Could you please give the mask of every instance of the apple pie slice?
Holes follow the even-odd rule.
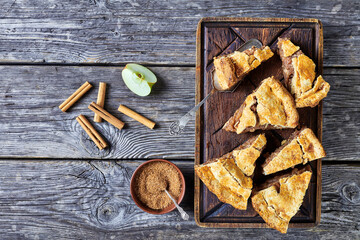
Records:
[[[287,88],[295,98],[296,106],[297,108],[310,107],[314,107],[319,104],[322,99],[326,97],[330,89],[330,85],[323,79],[321,75],[315,79],[316,74],[315,69],[316,66],[314,62],[300,50],[300,47],[295,45],[288,39],[278,38],[278,52],[281,58],[282,62],[283,73],[285,81],[284,82]]]
[[[266,144],[266,139],[264,134],[261,134],[250,139],[235,149],[231,152],[226,154],[219,158],[208,161],[206,163],[199,165],[195,165],[195,172],[211,192],[212,192],[217,196],[220,201],[231,204],[234,207],[238,209],[245,210],[247,207],[248,198],[250,197],[253,185],[251,175],[253,174],[255,166],[255,162],[260,155]]]
[[[220,90],[227,90],[231,88],[238,83],[243,80],[246,75],[251,71],[259,66],[263,62],[271,58],[274,54],[267,45],[266,47],[258,48],[253,47],[242,52],[236,51],[230,54],[224,56],[214,57],[215,74],[217,75],[217,79]]]
[[[287,141],[267,158],[262,166],[263,168],[263,173],[267,175],[287,169],[299,164],[305,164],[310,161],[325,157],[326,154],[320,142],[316,137],[312,130],[308,128],[304,128],[299,131],[295,131]]]
[[[294,128],[298,125],[299,116],[295,106],[295,102],[291,95],[280,82],[273,77],[270,77],[263,80],[258,88],[251,94],[247,96],[243,104],[225,124],[223,128],[227,131],[239,134],[246,132],[252,132],[259,129],[271,129]]]
[[[298,211],[303,201],[306,192],[309,185],[312,173],[310,168],[306,168],[299,171],[296,169],[289,175],[282,176],[275,179],[264,188],[264,189],[257,192],[251,197],[252,205],[255,210],[271,228],[274,228],[282,233],[286,233],[291,219]]]

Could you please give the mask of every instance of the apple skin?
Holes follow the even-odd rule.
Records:
[[[150,94],[151,92],[152,87],[157,81],[157,79],[154,73],[152,72],[147,68],[141,65],[132,63],[126,65],[122,72],[122,77],[124,82],[129,89],[136,94],[140,96],[146,96]]]

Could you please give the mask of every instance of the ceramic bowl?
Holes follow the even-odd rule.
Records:
[[[142,203],[138,198],[135,192],[135,184],[137,175],[140,169],[141,169],[146,165],[153,162],[164,162],[169,164],[173,166],[178,172],[181,179],[181,183],[182,187],[178,202],[179,205],[185,194],[185,180],[183,175],[179,168],[176,165],[169,161],[162,159],[153,159],[141,164],[134,172],[131,178],[130,187],[130,191],[132,198],[138,207],[144,211],[151,214],[164,214],[172,211],[176,208],[174,204],[173,203],[167,207],[163,209],[159,210],[156,210],[149,208]]]

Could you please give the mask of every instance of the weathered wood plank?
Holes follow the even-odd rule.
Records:
[[[194,68],[162,67],[150,67],[159,78],[159,82],[154,86],[153,93],[147,97],[138,97],[127,89],[121,79],[121,67],[73,67],[39,66],[0,66],[0,132],[0,157],[34,157],[57,158],[154,158],[158,157],[190,159],[194,159],[194,119],[188,124],[183,134],[177,137],[168,135],[168,127],[171,122],[186,113],[194,105],[194,78],[195,72]],[[360,160],[359,137],[359,111],[360,101],[358,94],[360,87],[360,69],[334,69],[324,68],[324,78],[332,85],[329,95],[324,101],[324,109],[323,141],[327,154],[326,160],[349,160],[356,161]],[[105,105],[108,110],[126,123],[125,129],[120,131],[105,122],[94,125],[112,145],[110,150],[99,152],[95,146],[76,122],[75,117],[80,114],[84,114],[89,117],[94,115],[86,106],[97,98],[97,89],[99,81],[104,81],[109,84],[107,97]],[[92,83],[96,86],[66,113],[62,113],[57,106],[86,80]],[[124,104],[158,123],[155,129],[151,130],[117,111],[119,104]]]
[[[359,95],[360,87],[360,69],[331,69],[324,69],[324,78],[330,83],[331,87],[328,97],[324,100],[323,111],[323,141],[327,154],[326,160],[352,160],[356,161],[360,160],[360,152],[358,149],[360,142],[360,121],[358,120],[360,116],[360,99]]]
[[[314,228],[306,229],[289,229],[288,235],[282,235],[274,230],[268,229],[212,229],[200,228],[195,225],[193,214],[193,164],[189,162],[174,161],[185,174],[187,191],[182,206],[190,215],[190,221],[183,221],[175,211],[165,215],[152,215],[142,212],[132,201],[129,191],[129,178],[134,170],[141,162],[113,161],[28,161],[22,160],[10,162],[3,159],[0,163],[0,226],[0,233],[3,239],[46,239],[50,235],[54,239],[118,239],[180,239],[198,238],[205,239],[218,239],[221,234],[221,239],[231,239],[235,236],[239,239],[257,238],[264,239],[273,239],[284,237],[291,239],[295,238],[314,239],[356,239],[360,237],[358,218],[360,211],[360,165],[351,166],[343,164],[323,166],[323,188],[322,217],[320,225]]]
[[[31,66],[0,66],[0,128],[2,133],[0,137],[0,157],[77,158],[176,158],[193,159],[194,143],[194,120],[191,121],[181,137],[169,136],[168,129],[170,123],[185,114],[194,104],[194,73],[193,68],[173,68],[155,67],[151,68],[158,77],[158,82],[153,88],[153,92],[148,97],[139,97],[128,90],[121,78],[122,67],[75,67]],[[108,83],[108,88],[105,103],[105,108],[127,124],[122,131],[106,122],[93,124],[99,130],[110,145],[109,149],[100,152],[74,118],[82,113],[92,121],[94,113],[87,108],[89,104],[97,99],[98,84],[101,80]],[[58,106],[80,86],[86,80],[95,86],[66,113],[61,112]],[[151,130],[116,110],[121,103],[137,112],[156,122],[155,129]]]
[[[0,12],[0,57],[1,61],[73,63],[122,63],[132,61],[147,63],[186,64],[195,64],[195,32],[197,23],[201,17],[211,16],[248,17],[265,17],[319,18],[324,23],[324,66],[360,66],[360,61],[358,57],[360,52],[359,29],[360,22],[359,18],[360,10],[358,0],[348,0],[330,3],[326,0],[296,2],[276,0],[272,1],[253,0],[245,3],[234,0],[228,1],[203,1],[199,0],[189,1],[184,0],[172,1],[107,1],[103,0],[87,1],[49,1],[3,0]]]

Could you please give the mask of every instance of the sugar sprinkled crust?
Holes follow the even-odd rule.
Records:
[[[305,164],[310,161],[325,157],[326,154],[320,142],[316,137],[312,130],[308,128],[304,128],[299,131],[295,131],[292,135],[281,147],[276,150],[267,158],[262,166],[263,168],[263,173],[267,175],[281,171],[295,166],[299,164]]]
[[[219,84],[221,89],[225,90],[229,89],[242,80],[248,73],[256,68],[263,62],[271,58],[274,54],[267,45],[266,47],[258,48],[253,47],[249,49],[242,52],[236,51],[230,54],[224,56],[214,57],[214,63],[215,71],[217,75]]]
[[[292,43],[289,39],[279,38],[278,41],[278,52],[281,58],[282,62],[283,73],[285,80],[285,84],[289,91],[294,95],[297,108],[309,107],[313,107],[317,106],[322,99],[326,97],[330,89],[330,84],[323,80],[322,75],[318,76],[315,81],[316,74],[315,70],[316,66],[314,62],[300,50],[300,48]]]
[[[248,95],[243,104],[225,124],[223,128],[227,131],[235,132],[238,134],[245,132],[254,131],[258,129],[268,129],[295,128],[298,124],[299,116],[295,106],[295,102],[291,95],[279,81],[273,77],[270,77],[263,80],[260,85],[252,94]]]
[[[255,193],[252,198],[252,205],[253,207],[270,227],[276,229],[282,233],[286,233],[291,219],[298,211],[303,201],[307,189],[309,185],[312,173],[310,169],[293,175],[280,178],[277,184],[279,184],[279,190],[275,184]]]

